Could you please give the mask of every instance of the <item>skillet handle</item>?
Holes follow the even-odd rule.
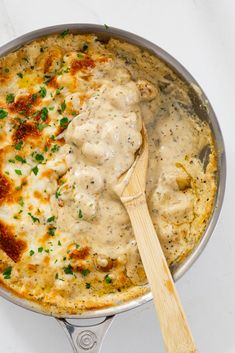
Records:
[[[64,330],[73,348],[74,353],[85,353],[83,352],[92,353],[99,353],[105,336],[115,316],[109,316],[102,321],[98,323],[85,326],[78,326],[80,325],[70,323],[67,319],[61,318],[57,318],[58,322]]]

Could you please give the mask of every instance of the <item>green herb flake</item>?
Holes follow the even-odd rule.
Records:
[[[47,119],[48,115],[48,109],[45,107],[43,107],[40,112],[40,116],[43,121],[45,121]]]
[[[33,167],[35,168],[32,168],[33,173],[36,175],[37,175],[39,170],[37,166]]]
[[[85,269],[81,271],[82,276],[86,277],[90,272],[90,270],[89,269]]]
[[[71,265],[70,264],[66,267],[64,267],[64,273],[67,274],[73,275],[73,270]]]
[[[23,145],[23,141],[18,142],[15,146],[16,151],[17,150],[21,150]]]
[[[59,151],[60,147],[60,146],[56,144],[54,145],[53,146],[51,149],[52,152],[54,153]]]
[[[38,249],[38,253],[42,253],[43,251],[43,247],[39,247]]]
[[[38,222],[39,224],[40,222],[39,218],[38,218],[34,216],[29,212],[28,214],[31,218],[33,222],[34,223]]]
[[[83,214],[81,209],[79,209],[78,214],[78,216],[80,219],[83,218]]]
[[[14,165],[15,161],[16,160],[9,159],[8,161],[9,163],[13,163]]]
[[[66,108],[66,104],[64,100],[61,104],[61,112],[64,112]]]
[[[81,50],[86,51],[88,48],[88,44],[86,42],[83,46],[83,49]]]
[[[3,109],[0,109],[0,119],[3,119],[7,117],[8,116],[8,112]]]
[[[26,159],[25,159],[19,155],[17,155],[16,154],[15,159],[23,164],[26,163]]]
[[[20,71],[19,73],[18,71],[17,76],[22,79],[23,77],[23,75]]]
[[[77,244],[75,245],[76,249],[79,249],[81,247],[79,246],[81,245]]]
[[[62,117],[64,118],[60,119],[60,126],[64,128],[67,127],[67,126],[69,122],[68,118],[66,117]]]
[[[41,97],[42,98],[46,97],[47,93],[47,92],[46,88],[42,86],[41,88],[40,86],[39,94]]]
[[[90,283],[86,283],[86,289],[90,289],[91,288],[91,284]]]
[[[36,253],[32,250],[30,250],[29,255],[32,256]]]
[[[55,220],[55,216],[53,216],[47,219],[48,224],[49,223],[54,221]]]
[[[21,196],[19,200],[19,204],[22,208],[24,206],[24,202],[22,197]]]
[[[55,236],[56,227],[52,227],[48,228],[48,235],[51,236]]]
[[[60,191],[59,190],[58,188],[55,194],[57,200],[61,195]]]
[[[33,93],[35,94],[32,94],[32,101],[35,102],[37,98],[37,93]]]
[[[60,239],[58,242],[58,246],[62,246]]]
[[[15,173],[20,176],[22,175],[22,171],[19,169],[15,169]]]
[[[37,154],[36,153],[35,158],[38,162],[42,162],[44,160],[44,156],[41,154]]]
[[[37,122],[36,127],[39,131],[41,131],[45,128],[49,126],[48,124],[44,124],[38,123]]]
[[[62,33],[60,33],[59,37],[63,38],[67,35],[69,34],[69,29],[64,30]]]
[[[4,271],[3,274],[4,279],[10,279],[11,278],[12,270],[12,266],[7,267]]]
[[[7,95],[6,98],[6,103],[9,104],[14,102],[14,94],[11,94],[11,93]]]
[[[56,89],[55,93],[57,94],[55,95],[59,95],[63,89],[64,87],[63,86],[61,87]]]
[[[108,284],[112,283],[112,278],[107,274],[105,277],[105,282]]]
[[[45,249],[45,252],[48,253],[49,253],[49,249]]]

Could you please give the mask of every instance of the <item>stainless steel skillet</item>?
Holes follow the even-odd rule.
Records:
[[[208,121],[214,136],[217,151],[218,161],[217,184],[217,192],[212,216],[208,223],[206,230],[199,244],[185,261],[172,269],[174,280],[178,280],[192,265],[204,249],[212,233],[217,221],[221,208],[224,194],[226,174],[226,166],[225,153],[223,139],[219,125],[214,112],[204,93],[200,90],[200,95],[195,87],[199,87],[197,83],[184,67],[166,52],[154,44],[140,37],[128,32],[114,28],[100,25],[82,24],[63,24],[37,30],[26,34],[15,39],[4,45],[0,49],[0,56],[3,56],[10,52],[15,51],[23,45],[43,36],[47,35],[60,33],[67,29],[72,33],[91,33],[97,35],[98,38],[105,41],[112,37],[128,42],[148,50],[168,64],[189,86],[189,92],[194,108],[200,119]],[[81,315],[69,315],[65,318],[56,318],[64,329],[71,343],[75,353],[82,352],[96,353],[100,351],[101,344],[105,334],[110,326],[115,315],[128,310],[133,309],[153,299],[150,292],[137,299],[109,308],[97,310],[89,311]],[[50,315],[50,313],[46,313],[37,305],[25,300],[18,298],[4,288],[0,288],[0,295],[9,301],[24,308],[41,314]],[[94,323],[94,320],[89,324],[85,323],[85,326],[78,326],[76,319],[97,319],[102,318],[99,323]],[[205,153],[200,157],[204,158],[207,154]]]

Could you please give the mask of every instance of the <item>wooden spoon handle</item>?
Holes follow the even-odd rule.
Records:
[[[181,304],[168,266],[159,241],[154,228],[148,209],[144,193],[136,199],[126,198],[121,198],[125,205],[131,221],[141,257],[145,270],[152,292],[156,309],[158,316],[165,346],[167,353],[196,353],[197,350]]]

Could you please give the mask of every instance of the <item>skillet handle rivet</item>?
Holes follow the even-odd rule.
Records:
[[[92,332],[88,330],[84,330],[78,335],[77,340],[77,345],[84,350],[86,350],[87,351],[92,349],[97,343],[97,336]]]

